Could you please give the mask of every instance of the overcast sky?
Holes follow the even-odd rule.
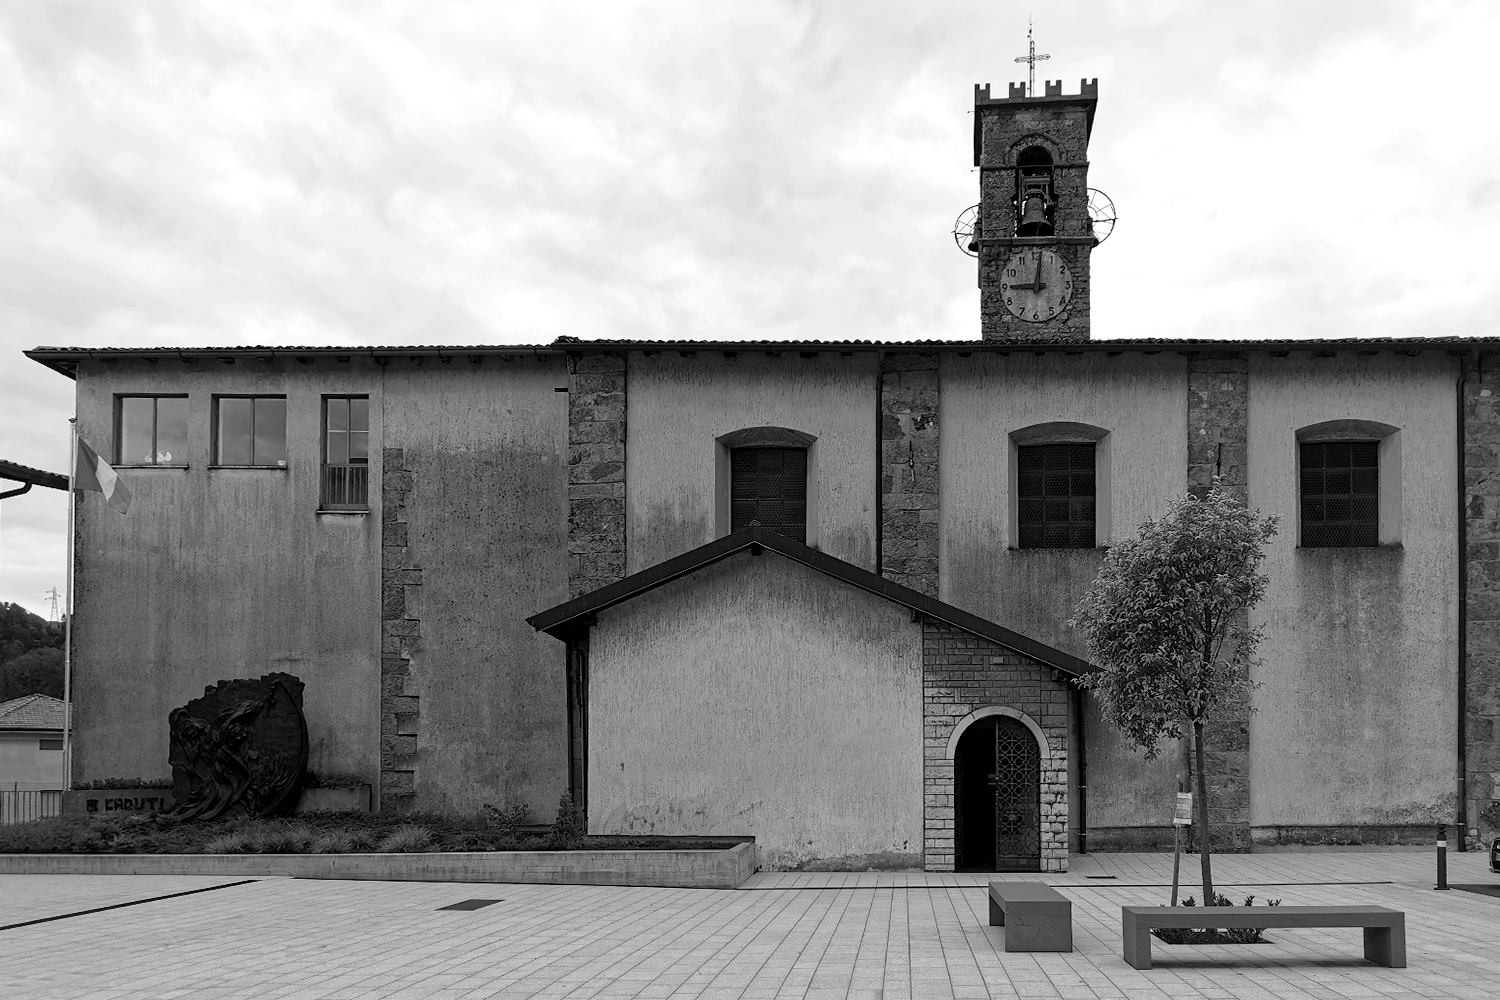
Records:
[[[1121,221],[1094,256],[1093,329],[1096,339],[1500,335],[1494,242],[1500,235],[1500,145],[1494,68],[1500,33],[1496,4],[1481,2],[1171,2],[701,2],[443,3],[47,2],[0,5],[0,458],[64,473],[73,383],[20,356],[33,346],[95,346],[547,343],[559,335],[619,338],[910,339],[978,337],[975,267],[949,236],[955,216],[978,199],[970,152],[973,84],[1023,80],[1027,13],[1035,15],[1041,80],[1100,80],[1089,183],[1114,198]],[[46,613],[45,590],[64,587],[65,494],[35,489],[0,512],[0,598]]]

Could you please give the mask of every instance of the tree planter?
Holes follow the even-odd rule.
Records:
[[[496,882],[712,888],[737,888],[758,869],[755,843],[745,842],[720,849],[615,850],[289,855],[254,854],[238,855],[0,854],[0,874],[96,874],[207,875],[227,877],[281,877],[398,881]]]

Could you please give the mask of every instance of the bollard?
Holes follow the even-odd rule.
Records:
[[[1437,890],[1448,890],[1446,863],[1446,825],[1438,825],[1436,846],[1437,850]]]

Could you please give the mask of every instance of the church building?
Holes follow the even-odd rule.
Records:
[[[1218,836],[1229,850],[1322,844],[1430,842],[1438,823],[1457,824],[1471,843],[1500,829],[1500,739],[1500,416],[1494,401],[1495,340],[1442,329],[1425,339],[1278,340],[1272,316],[1261,341],[1092,340],[1088,166],[1097,82],[1077,91],[975,88],[974,159],[981,185],[973,237],[981,308],[979,338],[887,343],[839,330],[816,342],[635,341],[561,338],[545,346],[443,347],[36,348],[27,356],[76,381],[79,434],[119,470],[134,499],[124,515],[81,492],[75,533],[74,780],[169,776],[167,714],[220,680],[283,671],[303,680],[311,771],[370,782],[377,810],[466,812],[519,803],[547,823],[565,791],[583,806],[591,834],[755,836],[762,866],[1060,871],[1071,853],[1169,846],[1177,754],[1147,762],[1123,743],[1076,680],[1091,669],[1082,636],[1066,625],[1113,543],[1215,477],[1282,525],[1268,549],[1269,592],[1249,621],[1266,627],[1253,696],[1213,732],[1208,769]]]

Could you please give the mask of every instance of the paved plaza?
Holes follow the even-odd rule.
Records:
[[[1365,962],[1358,928],[1270,930],[1268,944],[1245,946],[1153,946],[1156,969],[1137,972],[1121,959],[1120,906],[1166,903],[1172,857],[1154,854],[1077,856],[1068,875],[1038,875],[1073,901],[1075,952],[1068,954],[1006,954],[1003,928],[987,926],[986,876],[913,873],[759,873],[740,889],[722,890],[507,884],[240,879],[181,876],[0,876],[0,998],[78,998],[538,998],[898,998],[1270,998],[1500,997],[1500,896],[1432,890],[1435,867],[1431,852],[1225,855],[1214,859],[1216,883],[1238,903],[1247,893],[1295,904],[1380,904],[1406,911],[1408,968],[1391,970]],[[1500,883],[1481,854],[1451,854],[1448,874],[1452,883]],[[1185,890],[1196,895],[1197,857],[1184,857]],[[467,911],[441,908],[476,898],[500,901]]]

